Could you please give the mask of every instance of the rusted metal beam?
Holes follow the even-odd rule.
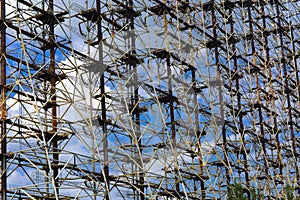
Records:
[[[102,127],[103,137],[103,154],[104,164],[103,162],[104,178],[105,187],[104,192],[105,190],[104,198],[107,200],[111,199],[110,198],[110,194],[109,196],[110,188],[109,170],[108,145],[108,141],[107,122],[106,124],[107,118],[106,108],[106,104],[105,77],[105,72],[103,72],[100,77],[101,107],[101,120],[103,123]],[[103,61],[104,57],[103,50],[103,44],[102,21],[98,19],[97,24],[97,29],[98,49],[98,54],[99,62],[98,64],[101,69],[104,65]],[[101,2],[100,0],[96,0],[96,8],[97,14],[98,12],[101,17],[102,13],[101,6]]]

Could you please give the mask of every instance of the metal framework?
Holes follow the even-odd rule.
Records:
[[[299,85],[300,5],[298,1],[276,0],[212,0],[208,1],[194,0],[1,0],[0,4],[1,86],[1,199],[133,199],[137,200],[154,199],[228,199],[228,190],[235,183],[241,183],[246,197],[253,195],[252,188],[262,193],[266,199],[285,199],[285,186],[291,186],[296,196],[300,192],[299,171],[300,90]]]

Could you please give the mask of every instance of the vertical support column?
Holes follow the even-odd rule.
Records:
[[[227,142],[226,132],[225,121],[224,117],[223,98],[222,94],[221,77],[221,72],[219,64],[219,53],[218,44],[217,25],[217,20],[215,14],[215,3],[213,3],[212,14],[213,35],[214,39],[214,47],[215,63],[217,67],[217,77],[220,84],[218,84],[219,98],[220,106],[220,110],[221,120],[223,120],[224,122],[223,126],[222,124],[222,129],[221,131],[223,143],[222,144],[223,152],[226,165],[225,166],[226,180],[227,188],[229,188],[230,184],[230,173],[229,175],[230,169],[229,171],[230,164],[227,153],[228,153]]]
[[[201,177],[200,181],[201,195],[201,199],[204,200],[206,195],[204,179],[204,172],[203,174],[204,169],[203,165],[204,165],[202,152],[201,147],[201,138],[202,134],[200,130],[199,123],[199,111],[198,106],[197,93],[195,92],[193,96],[193,99],[195,103],[195,115],[196,133],[196,137],[198,145],[197,149],[199,158],[200,178]],[[192,82],[193,88],[196,88],[196,70],[194,69],[192,69]]]
[[[171,141],[174,160],[175,183],[175,189],[178,196],[180,193],[180,186],[178,176],[179,176],[179,172],[177,158],[176,138],[176,127],[175,123],[174,104],[174,99],[172,98],[173,94],[172,89],[172,81],[171,64],[170,55],[168,55],[166,59],[167,68],[168,86],[168,94],[170,98],[169,104],[169,108],[171,128]],[[166,50],[169,54],[168,33],[168,26],[167,13],[165,9],[163,14],[164,18],[164,25],[165,39]],[[166,0],[163,0],[163,3],[166,4]]]
[[[137,142],[137,148],[138,158],[137,162],[139,166],[138,167],[138,181],[137,179],[139,191],[138,192],[139,198],[140,200],[144,200],[145,198],[144,189],[145,191],[144,184],[143,160],[142,153],[143,153],[141,136],[140,123],[140,116],[139,93],[139,85],[137,85],[138,81],[137,68],[137,64],[138,64],[135,59],[136,57],[136,49],[135,34],[134,13],[130,10],[134,10],[134,5],[133,0],[128,0],[127,14],[129,18],[130,28],[130,47],[129,62],[132,68],[133,74],[133,93],[134,91],[133,97],[132,112],[133,116],[134,124],[136,128],[135,130]]]
[[[52,107],[51,105],[52,117],[52,134],[57,134],[57,124],[58,126],[57,118],[57,114],[56,93],[56,78],[55,76],[51,76],[50,80],[51,90],[50,88],[51,99]],[[57,196],[59,194],[59,190],[58,169],[58,162],[59,158],[58,143],[58,139],[57,135],[52,139],[53,145],[52,143],[53,149],[53,162],[52,164],[55,192]],[[49,20],[49,40],[51,44],[50,49],[50,61],[49,72],[53,74],[55,74],[55,41],[54,26],[54,22],[53,20]],[[54,0],[50,0],[49,3],[49,9],[54,16]]]
[[[251,35],[251,39],[250,37],[251,43],[251,51],[253,63],[253,64],[256,68],[257,63],[256,56],[257,54],[254,41],[254,34],[253,21],[252,16],[251,7],[253,3],[252,0],[250,0],[246,3],[247,9],[248,7],[247,13],[248,11],[249,31],[249,35]],[[263,116],[261,104],[261,91],[259,81],[259,76],[256,72],[255,74],[255,78],[257,91],[257,101],[255,104],[258,108],[259,123],[260,131],[260,135],[256,136],[259,138],[265,139],[265,134],[263,122]],[[262,148],[263,154],[264,166],[265,175],[267,183],[267,187],[269,186],[268,165],[267,166],[268,161],[266,157],[267,153],[266,150],[266,146],[265,141],[262,141]],[[270,199],[270,192],[268,195],[268,199]]]
[[[175,178],[175,183],[176,191],[179,195],[180,191],[180,188],[178,176],[179,176],[179,172],[177,158],[176,136],[176,130],[174,108],[174,100],[172,97],[170,100],[169,104],[170,112],[171,132],[172,146],[173,156],[175,156],[174,164]],[[167,67],[168,85],[168,93],[170,97],[174,96],[173,95],[172,88],[172,78],[171,69],[170,56],[168,56],[167,59]]]
[[[6,142],[6,119],[7,115],[6,110],[6,91],[5,87],[6,83],[6,62],[5,58],[6,50],[6,40],[5,19],[5,0],[1,0],[0,2],[1,16],[0,33],[1,45],[1,58],[0,56],[1,62],[1,167],[1,198],[2,200],[6,200],[7,198],[7,178],[6,153],[7,149]]]
[[[239,131],[241,135],[241,140],[242,146],[241,153],[243,157],[244,165],[244,171],[246,182],[245,184],[247,188],[249,188],[249,181],[250,183],[247,162],[247,152],[245,144],[245,136],[244,138],[245,133],[243,121],[242,106],[241,100],[240,83],[240,78],[237,59],[236,51],[237,53],[236,45],[236,41],[233,39],[232,45],[231,46],[233,54],[234,55],[232,55],[234,68],[233,75],[231,79],[235,80],[236,86],[237,97],[238,117]],[[229,13],[230,33],[230,38],[235,38],[234,22],[233,17],[232,18],[233,12],[232,7],[229,7]],[[247,196],[250,200],[250,193],[248,189],[247,191]]]
[[[103,123],[102,132],[103,130],[103,150],[104,156],[103,154],[104,160],[104,167],[103,165],[104,177],[105,185],[106,189],[105,194],[105,199],[108,200],[110,199],[109,195],[110,187],[109,170],[108,153],[108,139],[106,123],[107,119],[106,111],[106,107],[105,80],[105,71],[104,71],[100,78],[100,82],[101,102],[101,119]],[[102,41],[103,37],[102,30],[102,25],[100,15],[101,17],[101,4],[100,0],[96,0],[96,8],[97,12],[99,15],[97,22],[97,26],[98,48],[99,67],[104,69],[103,56],[103,46]]]
[[[199,173],[200,179],[201,199],[205,200],[205,195],[206,197],[204,178],[203,170],[204,172],[203,165],[203,157],[201,147],[201,137],[202,137],[199,124],[199,118],[198,99],[197,101],[198,96],[196,90],[197,85],[196,84],[196,68],[192,68],[191,70],[192,76],[192,87],[194,90],[193,98],[194,104],[194,112],[195,122],[194,120],[195,128],[195,133],[197,144],[197,151],[199,162]],[[189,0],[186,0],[187,10],[187,14],[186,14],[188,22],[190,26],[192,24],[191,17],[191,10],[190,5],[191,7]],[[189,26],[188,31],[188,45],[193,45],[193,43],[192,38],[193,40],[192,28]],[[189,54],[190,52],[191,65],[193,66],[195,65],[194,54],[194,50],[195,49],[191,48]],[[196,192],[198,188],[194,184],[194,191]]]
[[[264,59],[264,65],[267,66],[268,71],[268,75],[269,79],[268,82],[270,87],[269,96],[270,101],[271,99],[272,107],[275,108],[276,107],[275,102],[275,97],[273,85],[272,80],[272,72],[271,68],[273,67],[271,62],[270,57],[268,35],[267,33],[263,32],[264,44],[265,44],[264,47],[265,54]],[[283,181],[284,181],[283,176],[283,166],[281,152],[282,147],[281,147],[280,143],[278,127],[277,123],[277,113],[275,112],[273,116],[273,121],[274,127],[272,133],[275,134],[277,151],[278,157],[278,162],[280,179]],[[267,25],[265,16],[266,14],[265,10],[265,6],[263,6],[262,13],[261,13],[263,17],[262,16],[263,27],[262,27],[264,31],[267,30]],[[295,67],[297,67],[296,61],[295,63]],[[293,35],[290,37],[293,38]]]
[[[296,150],[296,141],[294,129],[293,124],[292,110],[291,105],[291,99],[290,95],[291,89],[290,91],[289,85],[286,59],[284,45],[283,33],[282,32],[283,28],[281,24],[281,15],[279,7],[280,2],[276,1],[275,0],[276,5],[277,19],[277,24],[279,31],[280,42],[281,50],[281,58],[283,70],[284,86],[284,92],[286,95],[287,102],[288,116],[288,124],[290,129],[290,133],[292,138],[292,150],[294,155],[295,163],[296,176],[298,192],[300,192],[299,184],[300,184],[299,178],[300,178],[299,174],[298,161],[297,156],[298,154]]]

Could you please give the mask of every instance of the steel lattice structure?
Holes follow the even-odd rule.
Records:
[[[245,196],[251,198],[251,187],[261,192],[267,200],[285,198],[285,186],[290,185],[297,196],[300,192],[299,171],[300,90],[299,86],[300,6],[299,1],[273,0],[213,0],[207,1],[182,0],[0,0],[1,18],[0,32],[1,48],[1,199],[181,199],[228,199],[228,190],[235,183],[241,183]]]

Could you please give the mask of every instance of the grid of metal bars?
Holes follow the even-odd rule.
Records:
[[[236,183],[241,183],[246,197],[251,198],[253,187],[268,199],[285,198],[286,186],[292,187],[295,195],[299,194],[299,111],[300,95],[298,66],[299,60],[299,2],[282,0],[228,0],[222,1],[170,0],[91,0],[85,1],[65,0],[0,0],[1,17],[0,28],[1,52],[1,199],[222,199],[227,198],[229,188]]]

